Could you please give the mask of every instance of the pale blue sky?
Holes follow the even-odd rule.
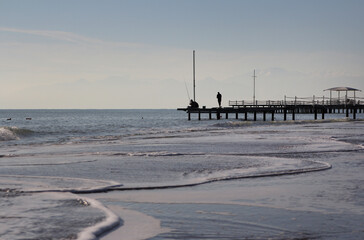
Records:
[[[200,105],[216,106],[216,91],[223,93],[223,105],[229,100],[251,99],[253,89],[252,72],[257,68],[257,99],[282,99],[286,96],[322,96],[326,88],[337,86],[350,86],[364,90],[364,1],[344,0],[244,0],[194,0],[96,1],[0,0],[0,108],[173,108],[186,106],[188,102],[185,86],[186,82],[192,95],[192,50],[196,50],[196,61],[197,99]]]

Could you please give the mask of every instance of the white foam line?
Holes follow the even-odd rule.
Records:
[[[105,212],[106,216],[106,218],[104,221],[92,226],[85,229],[81,232],[78,235],[77,239],[80,240],[95,240],[100,238],[98,237],[107,232],[110,231],[118,226],[119,226],[121,221],[119,217],[110,210],[104,206],[99,202],[96,200],[88,198],[82,198],[84,199],[91,204],[92,207],[95,207]]]
[[[105,192],[116,187],[120,187],[124,185],[114,181],[101,180],[97,180],[97,183],[107,185],[105,186],[98,186],[91,188],[89,187],[85,189],[79,188],[78,189],[74,188],[57,188],[59,189],[45,188],[40,190],[32,189],[24,190],[21,192],[26,193],[35,193],[56,192],[60,192],[58,193],[67,192],[79,194],[84,193],[94,193]],[[56,180],[61,179],[59,180],[75,181],[92,182],[96,182],[96,180],[81,178],[60,177],[50,176],[36,176],[16,175],[0,175],[0,178],[18,178],[23,179],[27,178],[32,179],[47,179]]]
[[[124,222],[123,226],[108,234],[104,237],[101,237],[102,240],[138,240],[149,239],[158,235],[164,233],[171,231],[170,229],[166,228],[162,228],[160,224],[160,220],[154,218],[143,213],[132,210],[126,209],[122,207],[113,205],[114,206],[107,206],[115,212],[122,218]]]

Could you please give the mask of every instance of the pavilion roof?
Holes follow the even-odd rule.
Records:
[[[323,91],[361,91],[361,90],[349,87],[336,87],[332,88],[326,89]]]

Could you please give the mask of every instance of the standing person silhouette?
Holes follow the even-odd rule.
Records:
[[[217,98],[220,109],[221,108],[221,104],[222,96],[219,91],[217,94]]]

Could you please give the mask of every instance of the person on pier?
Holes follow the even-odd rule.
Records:
[[[199,104],[195,101],[192,99],[190,100],[190,104],[189,108],[199,108]]]
[[[221,108],[221,104],[222,96],[219,91],[217,94],[217,98],[220,109]]]

